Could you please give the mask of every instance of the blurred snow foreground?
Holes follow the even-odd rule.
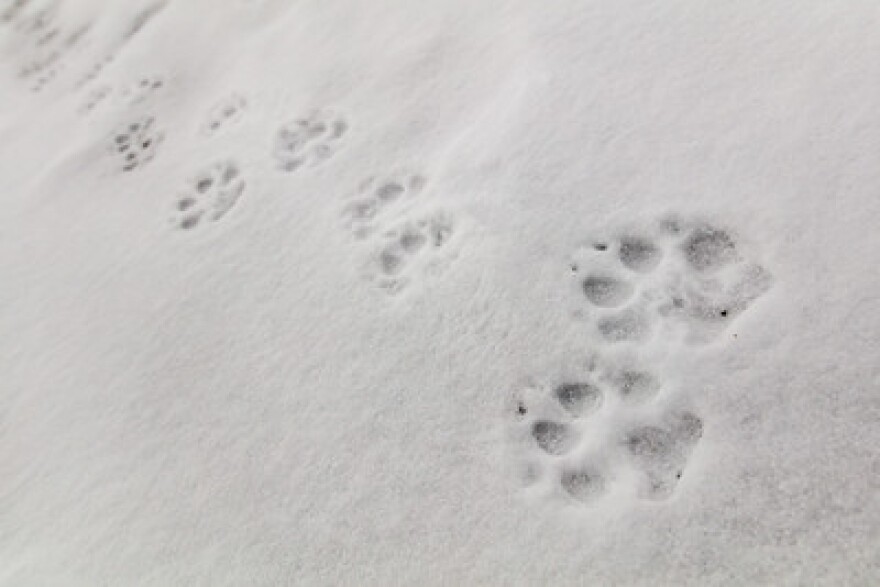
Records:
[[[0,12],[0,585],[867,585],[880,583],[880,507],[878,501],[880,282],[880,113],[880,7],[876,3],[639,1],[216,1],[2,0]]]

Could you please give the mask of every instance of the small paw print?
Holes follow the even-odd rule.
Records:
[[[371,177],[363,182],[352,199],[346,203],[341,212],[342,225],[357,239],[362,240],[380,229],[392,211],[401,208],[424,190],[428,181],[423,175],[402,173],[379,177]]]
[[[369,256],[365,270],[366,277],[389,294],[397,294],[403,291],[415,280],[422,280],[440,273],[448,260],[449,254],[448,248],[456,232],[456,223],[454,218],[446,212],[436,211],[414,219],[405,219],[380,235],[380,243],[377,250]]]
[[[121,159],[121,169],[125,172],[130,172],[142,167],[154,158],[164,138],[164,133],[157,128],[155,119],[150,115],[136,120],[119,129],[112,137],[111,150],[116,152]]]
[[[231,160],[216,163],[204,169],[190,179],[187,186],[174,200],[171,222],[173,227],[187,231],[219,221],[235,207],[246,188],[246,182],[237,163]]]
[[[245,114],[248,108],[248,100],[246,96],[239,93],[235,92],[226,96],[212,106],[205,115],[202,123],[200,132],[205,136],[213,136],[230,127],[238,123]]]
[[[165,76],[155,75],[153,76],[146,76],[122,88],[119,93],[120,96],[127,104],[132,105],[147,101],[162,90],[166,84]]]
[[[79,109],[80,114],[86,115],[94,111],[112,95],[113,90],[112,86],[105,84],[101,84],[91,89],[87,94],[82,104]]]
[[[296,119],[280,127],[276,133],[273,152],[278,168],[286,172],[293,172],[306,167],[318,165],[332,157],[341,146],[348,131],[348,123],[341,115],[329,110],[318,110],[305,117]]]

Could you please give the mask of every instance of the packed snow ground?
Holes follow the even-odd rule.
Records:
[[[2,0],[0,21],[0,585],[756,585],[868,585],[880,581],[880,429],[880,231],[880,5],[873,1],[621,1],[211,0]]]

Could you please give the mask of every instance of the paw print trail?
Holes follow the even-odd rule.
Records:
[[[611,494],[628,495],[635,499],[662,502],[675,496],[704,435],[705,421],[691,406],[690,394],[664,380],[661,358],[679,347],[673,341],[702,346],[718,340],[728,327],[774,285],[771,274],[748,256],[730,231],[703,220],[688,221],[673,215],[642,228],[631,228],[590,240],[576,251],[569,262],[573,313],[586,325],[584,374],[560,381],[528,384],[516,392],[517,401],[505,416],[509,449],[526,489],[580,507],[591,507]],[[653,368],[645,368],[646,358],[651,356]]]

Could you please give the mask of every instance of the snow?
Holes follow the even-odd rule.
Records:
[[[0,9],[0,585],[862,585],[880,582],[878,341],[880,337],[880,122],[875,105],[880,89],[880,8],[873,2],[560,1],[490,0],[481,2],[216,0],[3,0]]]

